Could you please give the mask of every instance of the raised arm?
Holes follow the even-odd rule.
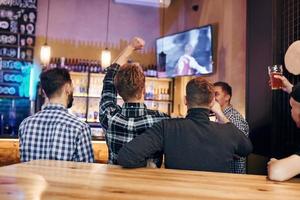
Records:
[[[123,50],[113,63],[112,65],[107,68],[107,72],[104,78],[103,83],[103,87],[100,101],[99,110],[99,117],[101,125],[106,129],[108,128],[108,118],[107,118],[110,114],[111,113],[116,111],[119,107],[117,104],[117,93],[116,89],[114,85],[114,78],[119,69],[119,67],[127,62],[128,58],[132,53],[134,51],[143,48],[144,44],[145,44],[143,40],[140,38],[136,37],[134,38],[133,38],[129,45]]]
[[[190,62],[190,67],[198,71],[197,72],[197,73],[204,74],[205,74],[209,72],[205,69],[207,68],[203,66],[198,64],[198,63],[192,56]]]
[[[124,145],[119,152],[118,157],[118,164],[126,168],[130,168],[145,167],[147,164],[147,159],[157,152],[162,152],[163,148],[163,133],[162,122],[156,124],[149,129],[147,129],[147,131],[133,139],[132,141]]]

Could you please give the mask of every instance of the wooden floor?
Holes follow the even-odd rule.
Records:
[[[112,166],[101,164],[91,164],[60,161],[30,161],[32,162],[13,165],[0,168],[0,200],[13,199],[86,199],[92,200],[95,199],[141,199],[145,200],[150,199],[188,199],[231,199],[242,200],[246,199],[257,200],[279,200],[300,199],[300,179],[294,179],[290,181],[281,183],[267,180],[265,176],[249,175],[243,175],[219,173],[177,170],[159,169],[123,169],[117,166]]]

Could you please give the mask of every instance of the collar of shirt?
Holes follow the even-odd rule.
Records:
[[[42,106],[42,110],[61,110],[67,112],[69,111],[61,104],[53,103],[47,103],[47,104]]]
[[[225,115],[230,112],[233,108],[232,104],[231,106],[230,104],[229,106],[225,108],[223,112]]]
[[[209,121],[209,109],[203,108],[190,108],[189,110],[188,108],[188,113],[186,117],[187,118],[193,119],[193,118],[197,120],[198,119]]]
[[[136,117],[140,116],[145,115],[145,111],[147,108],[145,104],[143,103],[124,103],[122,106],[122,114],[125,116],[132,117]]]

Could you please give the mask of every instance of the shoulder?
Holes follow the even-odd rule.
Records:
[[[19,129],[21,129],[25,126],[31,121],[32,121],[33,117],[34,119],[34,114],[33,116],[30,116],[24,119],[21,123],[19,127]]]
[[[210,125],[217,130],[218,130],[223,133],[224,132],[232,133],[239,132],[239,129],[231,122],[226,123],[224,124],[216,122],[210,122]]]
[[[24,127],[22,126],[29,124],[27,123],[32,123],[34,121],[38,120],[42,118],[42,113],[44,112],[40,111],[38,112],[33,115],[29,116],[22,121],[20,125],[20,127]]]
[[[227,111],[226,109],[224,113],[226,115],[230,115],[231,117],[231,115],[243,118],[243,117],[240,113],[240,112],[235,109],[236,108],[230,107],[228,109],[227,107]]]
[[[71,126],[75,126],[77,128],[82,129],[80,130],[85,129],[89,129],[89,125],[86,122],[82,121],[77,117],[69,113],[66,113],[64,117],[64,122],[67,124]]]

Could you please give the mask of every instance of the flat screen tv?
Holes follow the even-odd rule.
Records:
[[[183,76],[204,75],[209,74],[213,72],[213,63],[212,56],[213,52],[212,37],[212,25],[208,25],[182,32],[162,37],[156,40],[156,54],[158,70],[158,77],[170,77]]]

